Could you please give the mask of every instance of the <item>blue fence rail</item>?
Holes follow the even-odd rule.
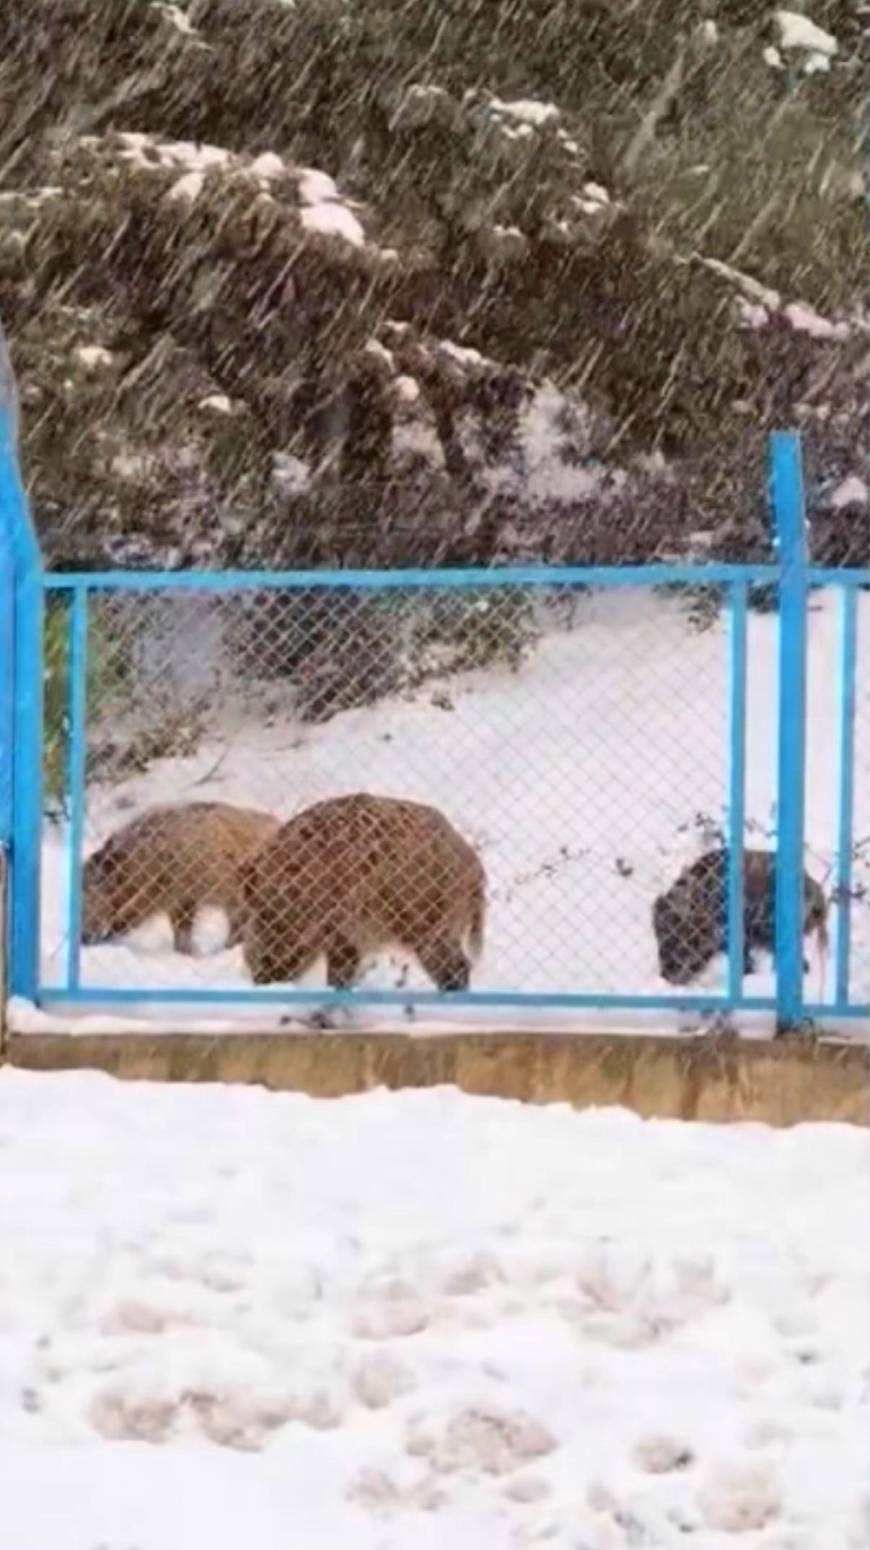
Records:
[[[475,1005],[490,1008],[632,1011],[762,1012],[774,1015],[781,1029],[812,1019],[864,1018],[870,1006],[851,995],[851,923],[855,796],[855,733],[859,589],[870,585],[870,571],[814,568],[808,561],[799,436],[793,432],[774,433],[770,441],[770,493],[776,539],[775,561],[768,565],[694,564],[611,567],[516,567],[500,569],[282,572],[139,572],[45,573],[19,478],[12,417],[0,418],[0,597],[15,601],[0,627],[0,834],[11,854],[9,985],[11,993],[47,1007],[126,1005],[225,1007],[247,1003],[284,1007],[352,1003],[385,1006]],[[637,994],[578,985],[554,990],[477,988],[465,992],[187,987],[81,983],[82,868],[86,817],[89,622],[94,599],[127,595],[342,591],[363,594],[501,589],[717,588],[729,616],[726,798],[728,863],[726,975],[721,991]],[[834,905],[836,959],[830,1000],[810,1001],[804,991],[803,890],[805,839],[808,616],[811,588],[838,588],[841,626],[837,680],[832,685],[839,721]],[[778,654],[776,808],[776,983],[771,996],[747,995],[744,966],[744,850],[746,843],[748,627],[751,588],[775,589],[778,596]],[[43,817],[45,601],[63,602],[66,621],[66,810],[68,826],[64,969],[58,983],[44,982],[40,882]]]

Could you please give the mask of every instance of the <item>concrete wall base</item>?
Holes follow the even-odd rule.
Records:
[[[337,1097],[381,1086],[394,1089],[452,1084],[469,1093],[540,1103],[565,1102],[579,1107],[622,1105],[644,1116],[718,1122],[762,1122],[782,1127],[811,1120],[870,1124],[870,1049],[798,1036],[769,1040],[493,1033],[414,1038],[399,1034],[243,1034],[214,1037],[194,1034],[7,1035],[6,1061],[13,1066],[34,1071],[99,1070],[123,1079],[261,1084],[272,1090],[300,1091],[317,1097]]]

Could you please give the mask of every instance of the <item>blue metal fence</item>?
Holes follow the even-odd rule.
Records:
[[[800,1019],[803,984],[803,939],[802,934],[805,795],[805,745],[808,596],[805,519],[800,450],[796,437],[777,434],[772,438],[770,471],[771,503],[776,518],[775,539],[779,568],[778,796],[776,918],[778,1015],[786,1025]]]
[[[155,1005],[226,1006],[247,1002],[286,1006],[346,1002],[384,1006],[435,1005],[446,998],[438,991],[184,988],[82,984],[80,959],[82,858],[86,804],[89,622],[94,600],[124,594],[210,594],[328,590],[370,594],[425,590],[695,587],[717,588],[729,614],[729,705],[727,795],[728,888],[727,893],[727,976],[721,993],[610,994],[579,984],[567,991],[477,989],[445,994],[451,1005],[641,1011],[688,1009],[705,1012],[755,1011],[773,1013],[783,1028],[808,1018],[866,1018],[870,1006],[850,996],[852,877],[855,788],[855,721],[859,588],[870,585],[870,571],[817,569],[808,562],[799,437],[793,432],[775,433],[770,441],[770,491],[776,538],[775,562],[769,565],[697,564],[610,567],[308,572],[155,572],[47,573],[43,569],[20,481],[11,420],[0,420],[0,603],[14,593],[14,610],[0,622],[0,824],[11,851],[10,991],[45,1006]],[[802,941],[806,758],[808,611],[812,587],[839,589],[841,626],[838,679],[831,687],[839,713],[835,894],[835,967],[833,995],[825,1003],[805,999]],[[778,595],[776,995],[748,996],[744,986],[743,861],[746,827],[748,628],[750,590],[755,587],[774,588]],[[60,983],[44,984],[41,968],[40,862],[43,815],[43,746],[44,610],[47,597],[64,602],[67,634],[66,809],[69,826],[65,966]]]
[[[9,813],[11,880],[8,919],[8,981],[11,992],[34,999],[38,990],[41,929],[40,885],[42,832],[43,574],[40,554],[19,472],[16,442],[16,417],[11,402],[0,403],[0,548],[7,577],[11,569],[13,588],[12,618],[3,625],[5,645],[12,652],[0,661],[4,735],[11,725],[11,742],[4,737],[4,784],[11,784],[11,809]]]

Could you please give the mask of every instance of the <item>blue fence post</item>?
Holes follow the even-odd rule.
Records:
[[[43,585],[41,558],[20,476],[17,451],[18,403],[14,376],[5,337],[0,327],[0,545],[11,555],[13,603],[11,618],[2,625],[12,641],[12,680],[3,691],[11,700],[12,746],[11,773],[7,763],[3,779],[11,777],[10,828],[11,876],[10,898],[11,928],[7,933],[9,956],[9,992],[35,1000],[39,983],[41,835],[42,823]],[[10,707],[5,699],[3,704],[4,732]]]
[[[14,738],[14,699],[13,695],[14,675],[14,563],[12,547],[8,533],[0,525],[0,844],[7,853],[11,844],[12,830],[13,760]]]
[[[728,952],[728,1000],[733,1006],[739,1002],[743,991],[745,952],[743,859],[744,851],[746,756],[746,725],[748,590],[746,582],[736,582],[730,588],[730,688],[729,745],[727,948]]]
[[[38,993],[41,928],[41,850],[43,811],[43,688],[44,598],[41,567],[38,555],[26,557],[16,579],[15,619],[14,738],[12,870],[12,913],[10,993],[35,1001]]]
[[[854,815],[855,741],[855,713],[858,625],[857,588],[852,585],[842,585],[841,594],[840,683],[838,754],[838,818],[836,877],[836,957],[834,998],[838,1008],[848,1005],[850,996],[851,910],[852,854]]]
[[[808,575],[805,512],[800,437],[797,431],[775,431],[770,438],[770,479],[779,567],[779,647],[776,900],[777,1033],[799,1026],[803,1013],[803,896],[806,746],[806,694]]]
[[[69,990],[78,990],[80,981],[81,910],[81,871],[85,808],[86,774],[86,745],[88,594],[83,584],[73,590],[69,612],[68,666],[68,761],[67,784],[68,806],[67,949],[66,985]]]

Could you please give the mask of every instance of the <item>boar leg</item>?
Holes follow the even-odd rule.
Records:
[[[327,981],[330,987],[337,990],[349,989],[353,987],[360,969],[361,956],[355,945],[344,937],[335,937],[329,943],[327,953]]]
[[[468,989],[470,978],[470,963],[461,946],[457,943],[448,939],[437,938],[416,945],[417,955],[425,971],[441,991],[462,991]]]
[[[303,939],[289,942],[273,929],[267,933],[267,944],[262,943],[262,936],[255,931],[246,935],[245,948],[245,958],[254,984],[292,983],[303,975],[319,955],[321,948],[320,943],[313,939]]]
[[[234,947],[243,941],[244,935],[245,914],[243,906],[237,906],[227,908],[227,922],[228,932],[225,945],[226,949]]]
[[[193,939],[193,930],[197,906],[195,902],[183,901],[173,905],[169,915],[173,933],[174,950],[179,953],[193,955],[194,950]]]

